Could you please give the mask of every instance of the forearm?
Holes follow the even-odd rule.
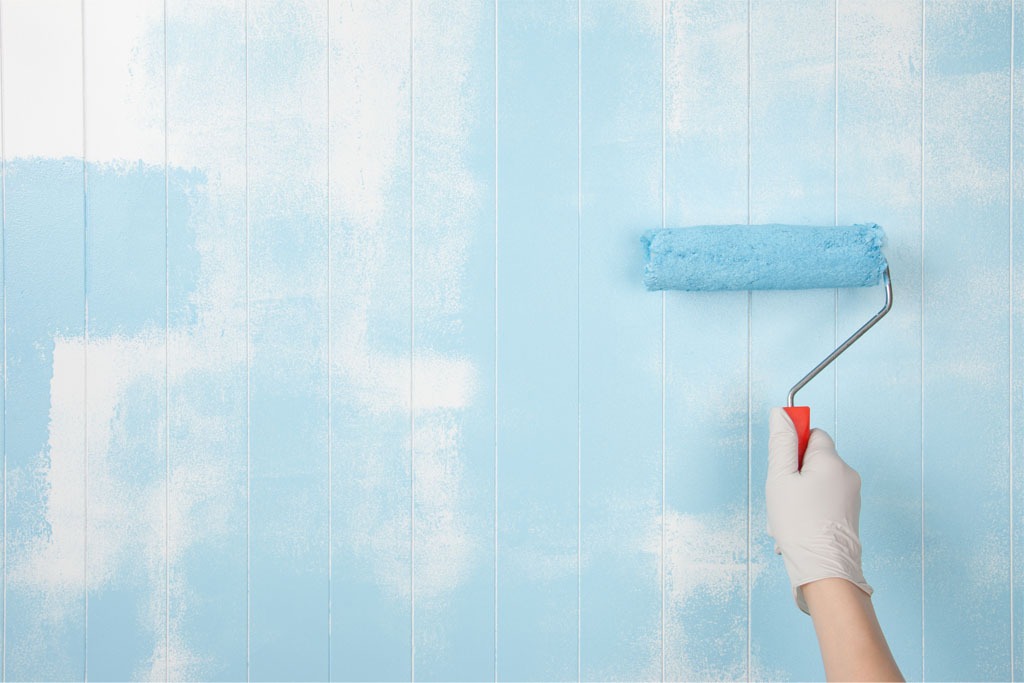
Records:
[[[831,681],[903,681],[902,676],[893,658],[877,620],[870,597],[855,585],[845,579],[828,578],[806,584],[801,588],[813,620],[821,651],[827,679]]]

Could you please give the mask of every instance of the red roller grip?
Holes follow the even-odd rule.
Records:
[[[809,438],[810,426],[810,410],[808,406],[789,406],[784,409],[795,425],[798,437],[798,472],[802,467],[803,461]]]

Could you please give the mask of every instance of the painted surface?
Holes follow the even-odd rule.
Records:
[[[1009,0],[389,0],[385,2],[237,0],[0,0],[0,108],[2,112],[3,458],[2,677],[13,680],[654,680],[821,679],[811,621],[793,607],[783,566],[763,528],[767,414],[797,378],[880,306],[880,291],[653,294],[641,290],[639,233],[663,225],[782,222],[832,225],[875,220],[886,227],[896,301],[892,314],[801,394],[863,479],[865,570],[881,622],[908,679],[1005,680],[1024,676],[1024,572],[1015,556],[1022,536],[1024,279],[1024,77],[1024,8]]]

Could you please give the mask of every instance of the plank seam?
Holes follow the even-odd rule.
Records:
[[[925,536],[926,526],[924,441],[925,433],[925,399],[924,382],[925,378],[924,351],[924,334],[926,310],[925,305],[925,176],[924,151],[925,141],[924,128],[925,113],[926,39],[926,1],[921,0],[921,111],[920,134],[920,191],[921,195],[920,218],[920,305],[921,311],[920,334],[920,359],[921,449],[920,454],[921,544],[921,676],[923,681],[925,676]]]
[[[666,678],[666,593],[665,572],[667,465],[666,448],[667,444],[666,429],[667,361],[667,315],[666,294],[663,290],[661,294],[661,461],[661,505],[659,573],[661,599],[660,606],[660,662],[662,683]],[[666,103],[665,99],[666,83],[666,0],[661,0],[661,170],[661,228],[666,228]]]
[[[410,680],[415,681],[415,513],[415,470],[415,284],[415,97],[414,56],[415,34],[415,0],[410,0],[410,37],[409,41],[410,87],[409,99],[410,107],[410,206],[410,350],[409,365],[410,369],[409,392],[410,458]]]
[[[577,582],[577,680],[582,681],[582,573],[581,569],[582,523],[582,423],[581,390],[581,261],[582,203],[582,18],[582,0],[577,0],[577,7],[577,237],[577,303],[577,470],[577,560],[576,564]]]
[[[246,341],[245,345],[246,367],[246,678],[247,682],[251,680],[251,624],[252,620],[251,601],[251,423],[251,373],[250,278],[250,227],[249,196],[250,185],[249,168],[249,106],[248,87],[249,75],[248,0],[244,4],[244,104],[245,228],[245,276],[246,280],[245,303],[245,319]]]
[[[167,0],[162,3],[163,18],[163,91],[164,145],[164,196],[165,301],[164,360],[164,461],[165,468],[164,497],[164,597],[165,602],[164,645],[164,673],[165,681],[169,681],[169,662],[170,658],[169,639],[169,520],[170,513],[169,504],[170,471],[169,430],[169,276],[169,208],[168,145],[167,58]]]
[[[1015,494],[1014,461],[1015,450],[1014,415],[1015,370],[1014,363],[1014,277],[1015,273],[1014,244],[1014,206],[1015,178],[1014,150],[1015,46],[1015,0],[1011,0],[1010,11],[1010,57],[1009,80],[1009,152],[1008,156],[1009,206],[1008,247],[1009,265],[1008,292],[1009,308],[1008,312],[1009,402],[1009,510],[1009,594],[1010,678],[1011,683],[1015,680],[1015,597],[1014,593],[1015,559],[1015,547],[1014,498]]]
[[[6,221],[6,146],[5,101],[4,95],[6,86],[5,71],[6,60],[4,50],[3,30],[5,23],[3,19],[2,3],[0,3],[0,218],[2,250],[2,275],[3,319],[3,434],[2,438],[3,460],[3,594],[1,634],[0,634],[2,658],[0,665],[0,680],[6,681],[6,628],[7,606],[7,549],[8,545],[7,526],[7,425],[8,377],[7,320],[7,292],[6,285],[7,263]]]
[[[327,92],[326,107],[326,197],[327,233],[327,409],[328,423],[327,427],[328,505],[327,536],[328,534],[327,571],[327,679],[332,681],[333,589],[333,379],[332,346],[333,333],[332,318],[332,233],[333,229],[331,205],[331,58],[331,21],[330,0],[326,0],[327,25],[326,30],[326,86]]]
[[[747,485],[746,572],[746,678],[749,683],[752,679],[751,663],[752,653],[752,465],[752,438],[753,420],[751,362],[752,352],[752,293],[748,291],[746,295],[747,310],[746,381],[747,405]],[[747,71],[746,110],[747,135],[746,144],[747,167],[746,172],[746,224],[751,224],[751,96],[751,82],[752,0],[747,0],[746,66]]]
[[[498,679],[498,504],[499,500],[498,495],[498,285],[499,281],[498,264],[498,132],[498,107],[499,101],[498,78],[498,0],[493,0],[494,22],[494,204],[494,290],[493,298],[494,312],[494,364],[493,368],[494,382],[493,394],[494,406],[494,430],[493,434],[494,452],[493,531],[494,556],[493,595],[494,623],[493,628],[493,671],[495,683]]]
[[[88,681],[88,520],[88,385],[89,312],[88,285],[88,185],[86,133],[87,127],[86,84],[85,15],[85,0],[80,0],[82,79],[82,160],[83,182],[83,371],[83,439],[84,443],[83,466],[83,597],[83,680]]]

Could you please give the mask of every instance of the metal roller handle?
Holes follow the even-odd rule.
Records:
[[[788,406],[793,408],[796,393],[801,389],[831,363],[880,320],[891,310],[893,301],[889,267],[886,266],[883,275],[886,296],[884,306],[876,314],[792,387],[788,395]]]

